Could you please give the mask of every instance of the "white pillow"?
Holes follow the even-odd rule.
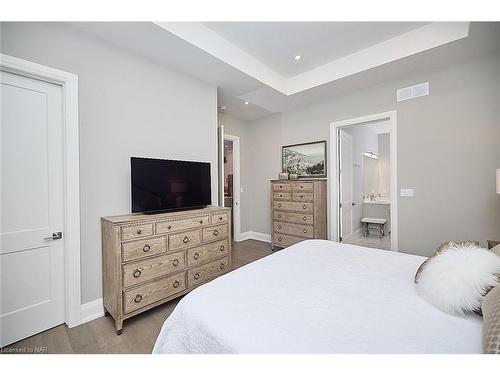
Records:
[[[421,272],[416,288],[419,295],[428,302],[444,312],[462,315],[467,312],[480,311],[481,302],[483,297],[490,289],[498,284],[500,272],[500,257],[492,252],[485,249],[468,248],[450,249],[432,258]]]

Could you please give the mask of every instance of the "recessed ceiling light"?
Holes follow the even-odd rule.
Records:
[[[250,103],[247,101],[245,101],[244,104],[247,105]]]
[[[294,58],[294,60],[300,60],[301,59],[301,55],[295,55]]]

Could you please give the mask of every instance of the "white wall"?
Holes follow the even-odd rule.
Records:
[[[212,201],[217,204],[217,95],[215,87],[171,70],[61,23],[2,23],[1,49],[3,53],[74,73],[79,77],[81,237],[82,303],[101,298],[101,262],[100,217],[130,212],[130,156],[136,156],[207,161],[212,163]]]
[[[496,53],[426,71],[419,71],[417,66],[413,74],[337,96],[302,108],[271,116],[251,123],[249,138],[256,151],[252,155],[252,177],[247,188],[252,197],[252,207],[242,211],[242,216],[249,216],[251,230],[270,234],[269,179],[276,178],[280,169],[280,149],[282,145],[329,139],[329,123],[336,121],[397,109],[398,129],[398,188],[415,188],[415,198],[398,198],[399,232],[399,249],[404,252],[429,255],[446,239],[478,239],[484,246],[487,239],[500,239],[500,196],[495,194],[495,169],[500,167],[500,148],[498,144],[500,137],[498,91],[500,84],[500,55]],[[396,89],[425,81],[430,81],[430,96],[396,103]]]
[[[353,137],[353,164],[355,165],[353,168],[353,201],[357,204],[352,208],[353,222],[353,232],[361,228],[361,220],[363,216],[364,175],[363,168],[363,153],[368,152],[378,153],[378,135],[368,126],[364,125],[360,125],[342,129]]]

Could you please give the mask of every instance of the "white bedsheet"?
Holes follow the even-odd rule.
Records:
[[[475,316],[459,317],[446,314],[429,305],[416,294],[413,278],[416,270],[425,258],[416,256],[320,240],[310,240],[295,245],[242,267],[196,289],[183,298],[165,322],[154,346],[153,353],[481,353],[481,336],[482,318]]]

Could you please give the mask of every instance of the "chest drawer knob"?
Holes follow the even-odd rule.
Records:
[[[306,209],[308,207],[305,205],[303,205],[303,209]]]
[[[303,221],[307,221],[307,217],[305,215],[303,218]]]
[[[307,233],[307,229],[303,229],[303,233],[306,234]]]
[[[278,229],[282,229],[282,225],[280,225],[279,224]]]
[[[183,240],[183,243],[187,244],[189,241],[189,239],[186,235]]]
[[[203,220],[200,220],[199,223],[202,224],[203,224]]]
[[[138,303],[141,302],[142,298],[143,298],[142,295],[138,294],[137,294],[134,299],[134,302]]]
[[[282,194],[279,194],[280,199],[282,196]]]
[[[171,230],[169,229],[172,229],[172,225],[169,225],[168,224],[167,229]]]
[[[283,186],[281,185],[278,186],[281,188],[283,188]]]
[[[200,278],[200,273],[196,273],[194,276],[195,281],[196,280]]]
[[[142,231],[141,229],[138,229],[136,233],[139,235],[143,232]]]
[[[278,207],[281,208],[281,203],[278,203]]]
[[[281,237],[280,237],[278,237],[278,241],[280,241],[281,243],[282,239]]]
[[[222,245],[220,247],[220,251],[224,251],[225,247],[226,246]]]
[[[142,273],[142,269],[135,269],[133,273],[133,277],[135,278],[139,278],[140,277]]]
[[[218,236],[219,234],[219,232],[216,228],[213,232],[214,237],[215,236]]]
[[[143,248],[144,253],[145,252],[148,252],[151,248],[149,244],[145,244]]]
[[[199,253],[196,252],[193,256],[193,257],[195,260],[199,259],[200,256]]]
[[[304,198],[304,195],[300,195],[300,198]]]
[[[172,263],[174,267],[175,266],[178,266],[179,265],[179,261],[176,257],[176,259],[174,259]]]
[[[174,288],[177,288],[180,284],[178,280],[175,280],[172,285],[173,285]]]
[[[225,264],[224,263],[220,263],[220,266],[219,267],[221,270],[225,268]]]
[[[279,217],[277,218],[281,218],[281,214],[276,215]]]
[[[223,219],[222,215],[220,218],[219,216],[219,221],[222,221]]]

